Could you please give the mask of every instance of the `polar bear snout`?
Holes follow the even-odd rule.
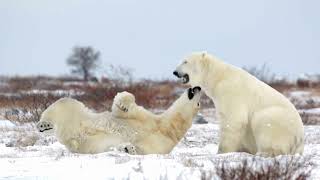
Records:
[[[202,92],[201,91],[201,87],[197,86],[196,85],[193,89],[194,93]]]
[[[201,92],[201,88],[198,86],[197,86],[193,88],[189,88],[188,91],[188,97],[191,101],[193,99],[195,95],[200,93]]]
[[[181,82],[185,84],[189,82],[189,76],[190,75],[186,74],[176,71],[174,71],[173,74],[177,77],[183,81]]]
[[[180,78],[180,76],[178,72],[179,71],[174,71],[173,74],[174,75],[179,78]]]
[[[40,122],[36,124],[38,125],[36,125],[37,129],[41,132],[47,131],[53,129],[53,124],[49,122],[43,121]]]

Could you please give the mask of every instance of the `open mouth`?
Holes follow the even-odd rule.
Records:
[[[189,82],[189,76],[190,75],[186,74],[181,75],[183,74],[178,72],[179,71],[174,71],[173,73],[177,78],[181,79],[183,84],[185,84]]]
[[[54,128],[49,128],[40,130],[38,131],[42,132],[47,131],[52,129]]]
[[[197,86],[193,88],[189,88],[188,91],[188,97],[191,101],[195,95],[201,91],[201,88]]]

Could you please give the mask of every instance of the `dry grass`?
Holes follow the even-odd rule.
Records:
[[[231,180],[235,179],[240,180],[279,180],[277,179],[286,180],[290,180],[295,179],[300,180],[304,180],[310,177],[312,171],[315,167],[315,165],[311,163],[311,156],[306,157],[300,156],[289,156],[287,157],[275,158],[269,159],[247,158],[238,163],[227,160],[223,160],[216,165],[214,171],[202,171],[202,175],[201,179],[213,179],[217,177],[224,180]]]
[[[58,99],[64,97],[71,97],[77,99],[82,102],[87,106],[99,112],[100,111],[110,110],[113,99],[118,92],[127,91],[135,95],[137,103],[147,108],[167,108],[177,97],[173,92],[178,83],[166,80],[162,81],[157,81],[145,80],[137,82],[133,82],[124,84],[119,81],[110,80],[107,82],[83,82],[76,78],[66,77],[55,78],[49,77],[37,76],[35,77],[24,77],[0,78],[5,85],[0,86],[0,106],[2,109],[6,109],[2,116],[7,119],[20,122],[33,122],[38,121],[42,112],[52,103]]]
[[[89,107],[99,112],[107,110],[109,111],[114,97],[118,92],[127,91],[134,94],[138,104],[148,108],[157,108],[166,109],[180,94],[176,92],[178,88],[183,89],[188,88],[175,81],[167,80],[153,81],[155,80],[142,80],[138,82],[128,81],[124,84],[122,80],[104,78],[101,82],[83,82],[81,79],[73,77],[57,77],[35,76],[29,77],[0,77],[0,107],[7,110],[1,115],[5,118],[21,122],[37,121],[45,108],[58,99],[64,97],[71,97],[79,100]],[[302,88],[290,83],[286,80],[275,80],[273,75],[263,66],[262,70],[255,68],[252,73],[269,82],[272,87],[283,93],[290,91],[303,90],[311,91],[313,95],[320,94],[320,86],[311,88],[307,87]],[[202,108],[215,107],[210,98],[204,95],[201,101]],[[300,107],[301,103],[297,101],[296,107],[305,109],[319,107],[319,105],[307,100],[304,107]],[[314,124],[319,122],[312,121],[313,117],[302,115],[303,119],[309,124]],[[293,98],[293,103],[295,103]]]
[[[42,112],[51,104],[59,98],[49,94],[45,95],[31,94],[32,95],[28,94],[27,95],[23,95],[15,97],[8,97],[4,98],[3,96],[1,100],[5,99],[5,102],[7,107],[13,107],[6,110],[3,115],[5,119],[8,119],[13,121],[22,122],[35,122],[39,120]]]
[[[320,123],[320,119],[319,115],[304,113],[306,112],[301,112],[303,113],[300,113],[301,118],[304,125],[319,125]]]

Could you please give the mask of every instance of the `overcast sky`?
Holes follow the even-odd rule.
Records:
[[[205,50],[216,55],[228,62],[241,67],[246,66],[257,66],[267,62],[274,72],[292,77],[304,72],[315,73],[320,73],[320,0],[243,0],[239,1],[223,0],[192,0],[161,0],[157,1],[145,0],[126,0],[103,1],[99,0],[0,0],[0,74],[9,75],[22,74],[20,75],[38,74],[59,75],[66,74],[70,71],[65,62],[66,58],[70,55],[72,47],[76,45],[91,45],[102,53],[103,64],[123,65],[134,69],[134,75],[138,77],[161,78],[172,77],[172,71],[184,56],[194,51]]]

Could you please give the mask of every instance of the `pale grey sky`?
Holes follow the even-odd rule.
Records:
[[[320,0],[245,0],[239,1],[223,0],[196,0],[163,0],[159,1],[143,0],[116,0],[112,1],[92,0],[0,0],[0,74],[11,75],[41,74],[56,75],[67,74],[69,70],[65,63],[65,59],[70,55],[73,45],[90,45],[101,51],[103,63],[127,66],[134,69],[135,76],[139,78],[144,77],[155,78],[172,77],[172,71],[184,56],[194,51],[205,50],[218,56],[228,62],[241,67],[261,65],[266,61],[274,72],[290,76],[295,76],[303,72],[320,73]]]

